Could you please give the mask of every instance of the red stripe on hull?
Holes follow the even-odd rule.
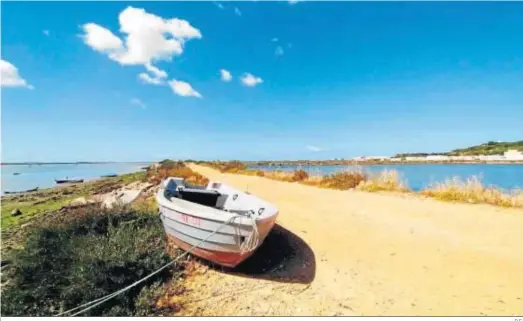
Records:
[[[228,252],[214,251],[204,249],[196,247],[189,252],[194,255],[223,266],[232,268],[236,266],[252,255],[254,251],[245,253],[244,254]],[[188,251],[194,246],[181,240],[180,240],[168,234],[168,239],[181,249]]]

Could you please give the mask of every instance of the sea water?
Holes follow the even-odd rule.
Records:
[[[372,165],[350,166],[345,165],[317,166],[301,166],[299,167],[313,175],[322,174],[324,175],[346,170],[362,169],[365,173],[377,173],[386,169],[398,171],[401,176],[412,190],[418,191],[435,183],[440,182],[456,177],[464,179],[474,176],[478,177],[486,186],[491,185],[506,190],[519,189],[523,189],[523,164],[395,164],[391,165]],[[250,166],[249,168],[256,169],[273,170],[292,171],[296,170],[299,166]]]
[[[34,187],[45,188],[56,186],[55,179],[81,179],[88,180],[98,178],[103,175],[130,173],[140,171],[142,167],[151,165],[147,163],[107,163],[103,164],[58,164],[28,165],[1,165],[1,190],[2,196],[5,191],[21,191],[36,188]],[[17,175],[13,174],[20,173]]]

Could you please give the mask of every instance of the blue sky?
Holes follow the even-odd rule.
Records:
[[[2,3],[2,161],[141,161],[168,158],[225,159],[313,159],[395,154],[412,151],[443,151],[493,140],[523,140],[523,3],[420,2],[416,3],[297,2],[258,2],[170,2]],[[228,71],[232,78],[222,78],[221,69]]]

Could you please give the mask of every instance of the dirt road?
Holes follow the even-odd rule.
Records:
[[[210,178],[244,189],[273,203],[281,209],[278,224],[257,253],[234,272],[208,269],[189,278],[188,289],[182,314],[195,315],[523,315],[523,211],[489,206],[447,203],[405,195],[377,194],[354,191],[335,191],[266,179],[261,177],[225,174],[206,167],[191,165],[192,169]]]

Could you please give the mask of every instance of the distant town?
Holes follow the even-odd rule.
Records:
[[[474,146],[461,149],[456,149],[449,152],[433,153],[405,153],[392,156],[361,156],[350,158],[338,158],[326,160],[261,161],[247,162],[251,164],[275,166],[282,165],[338,165],[361,164],[410,164],[443,163],[453,164],[456,163],[490,163],[523,164],[523,141],[509,142],[499,142],[490,141],[490,142]]]

